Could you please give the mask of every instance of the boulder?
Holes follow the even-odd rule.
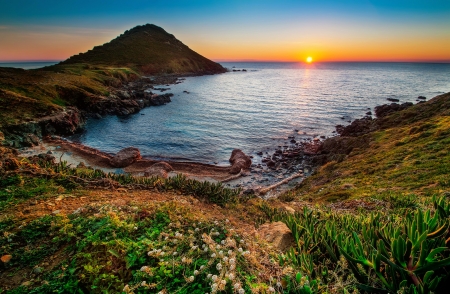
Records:
[[[252,163],[251,158],[239,149],[234,149],[229,160],[232,166],[231,167],[230,173],[233,174],[238,174],[241,170],[241,169],[245,170],[250,168]]]
[[[140,159],[141,157],[139,149],[138,149],[134,147],[129,147],[121,150],[113,157],[110,160],[110,164],[115,167],[120,168],[128,166]]]
[[[287,226],[282,222],[273,222],[275,223],[270,223],[262,225],[258,230],[260,237],[272,244],[272,246],[276,248],[281,251],[287,251],[295,242],[294,238],[291,232]]]
[[[401,104],[393,103],[389,104],[385,104],[380,106],[375,107],[375,113],[378,118],[383,117],[393,112],[400,111],[412,106],[413,106],[413,103],[409,102],[408,102]]]
[[[163,178],[167,178],[168,177],[168,173],[174,170],[171,165],[166,162],[160,162],[156,163],[151,166],[144,171],[144,175],[145,177],[158,176]]]

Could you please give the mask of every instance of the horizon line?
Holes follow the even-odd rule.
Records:
[[[450,63],[450,60],[327,60],[323,61],[315,61],[311,64],[318,63],[441,63],[443,64]],[[213,61],[218,63],[222,62],[251,63],[306,63],[305,61],[299,60],[272,60],[234,59],[210,59]],[[42,60],[36,59],[27,60],[29,59],[24,59],[22,60],[0,60],[0,63],[4,64],[9,63],[47,63],[51,62],[58,63],[65,60],[43,59]]]

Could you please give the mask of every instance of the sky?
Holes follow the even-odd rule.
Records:
[[[13,0],[0,0],[0,61],[31,61],[62,60],[107,42],[134,26],[149,23],[162,27],[192,49],[206,57],[216,61],[304,61],[309,55],[316,61],[363,61],[450,62],[450,0],[407,1],[399,0],[308,0],[228,0],[224,1],[188,0],[104,0]]]

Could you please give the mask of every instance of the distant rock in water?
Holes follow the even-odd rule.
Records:
[[[145,74],[183,74],[187,73],[198,74],[207,74],[222,73],[227,70],[220,65],[206,58],[197,53],[160,27],[152,24],[148,24],[141,26],[137,26],[127,31],[113,40],[100,46],[96,46],[87,52],[75,55],[60,64],[78,64],[86,63],[90,65],[125,67],[129,67]]]
[[[401,100],[394,98],[387,98],[388,101],[394,102],[398,102]]]

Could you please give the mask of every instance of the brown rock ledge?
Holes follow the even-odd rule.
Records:
[[[230,166],[218,166],[194,162],[186,162],[168,161],[163,161],[172,167],[175,174],[181,173],[189,177],[199,179],[212,179],[218,181],[225,181],[230,178],[231,175],[236,174],[237,167],[234,164]],[[59,151],[68,151],[82,158],[90,165],[101,168],[116,168],[111,163],[112,155],[84,145],[79,143],[73,142],[55,136],[51,137],[45,137],[44,142],[51,146],[59,146]],[[146,170],[158,163],[163,162],[161,161],[143,158],[140,158],[122,169],[127,172],[137,176],[143,176]],[[249,165],[242,165],[240,160],[236,162],[240,164],[238,174],[242,167],[243,170],[249,169]],[[251,159],[239,150],[240,157],[244,160],[245,156],[250,160]],[[233,150],[234,154],[237,152]]]

